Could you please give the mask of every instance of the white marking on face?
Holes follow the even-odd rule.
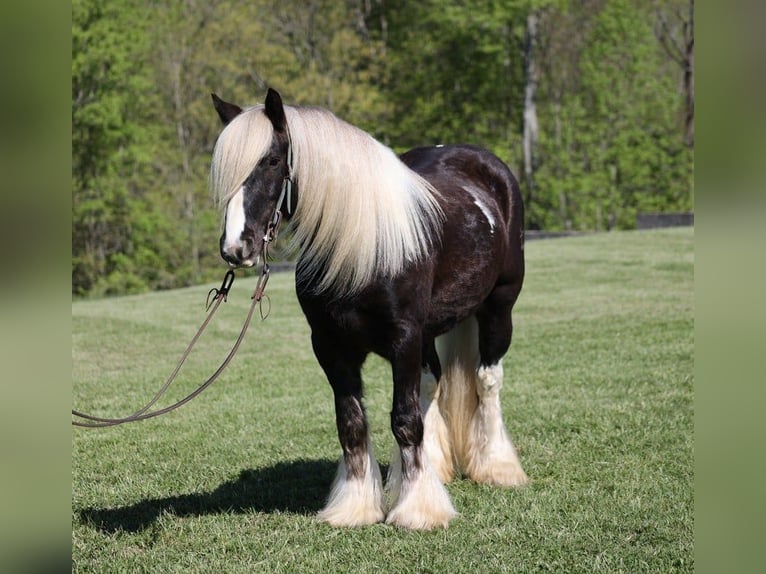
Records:
[[[244,188],[240,188],[230,200],[227,205],[225,219],[225,237],[223,249],[227,252],[232,251],[240,245],[242,233],[245,229]]]
[[[493,234],[496,223],[494,216],[488,205],[482,201],[479,190],[472,186],[467,186],[463,188],[473,197],[474,203],[481,211],[487,220],[490,226],[490,233]]]

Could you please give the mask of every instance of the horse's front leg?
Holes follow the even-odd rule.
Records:
[[[334,391],[337,430],[342,449],[342,455],[334,482],[325,507],[318,513],[320,519],[334,526],[359,526],[381,522],[385,515],[384,510],[382,480],[379,466],[374,456],[369,436],[362,400],[361,366],[366,354],[344,348],[328,337],[313,332],[312,337],[314,352]]]
[[[420,333],[414,333],[397,343],[391,360],[394,384],[393,407],[391,414],[391,427],[399,449],[393,456],[387,486],[392,507],[386,518],[387,523],[411,529],[429,529],[446,525],[456,514],[447,492],[428,458],[423,445],[424,428],[419,399],[422,351],[422,341]]]

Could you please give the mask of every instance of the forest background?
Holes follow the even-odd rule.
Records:
[[[218,254],[220,219],[206,188],[211,152],[221,126],[211,104],[210,92],[243,106],[261,102],[268,86],[278,89],[287,103],[324,106],[400,152],[415,146],[463,142],[485,146],[507,162],[522,184],[528,229],[593,231],[634,228],[637,213],[693,210],[694,82],[694,0],[163,0],[73,0],[72,9],[72,291],[74,296],[99,296],[178,287],[216,279],[223,265]]]

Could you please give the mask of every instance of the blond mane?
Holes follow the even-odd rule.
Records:
[[[438,239],[443,215],[436,199],[438,192],[425,180],[402,163],[393,151],[363,131],[341,120],[324,109],[284,106],[293,151],[294,176],[298,191],[298,204],[292,220],[294,243],[301,253],[297,281],[303,285],[312,284],[316,292],[328,292],[338,295],[351,294],[359,291],[377,277],[390,277],[401,271],[407,264],[423,259]],[[269,148],[273,135],[273,128],[260,105],[246,110],[234,119],[221,133],[214,149],[210,178],[211,190],[220,205],[225,206]]]

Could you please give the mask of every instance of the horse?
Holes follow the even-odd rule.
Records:
[[[259,265],[262,239],[276,220],[284,218],[292,230],[292,243],[298,255],[295,272],[296,295],[310,327],[313,353],[332,387],[341,457],[328,499],[317,518],[333,526],[360,526],[383,522],[408,529],[444,528],[457,514],[444,485],[459,473],[477,482],[515,488],[528,480],[502,419],[499,392],[503,384],[503,360],[512,340],[512,309],[522,288],[524,273],[523,208],[519,185],[509,168],[491,152],[471,145],[440,145],[415,148],[399,156],[372,136],[322,108],[284,105],[279,93],[269,87],[264,103],[243,109],[212,94],[213,104],[224,126],[214,146],[209,184],[223,215],[220,255],[233,268]],[[393,396],[390,424],[396,443],[384,491],[380,468],[372,448],[363,403],[361,368],[370,352],[385,358],[392,366]]]

